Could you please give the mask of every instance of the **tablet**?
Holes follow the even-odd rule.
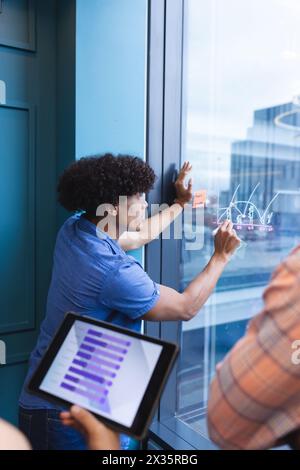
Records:
[[[76,404],[90,411],[115,430],[132,436],[138,439],[144,439],[168,376],[173,366],[179,351],[177,345],[146,336],[108,323],[70,313],[68,313],[41,361],[28,386],[29,391],[66,407]]]

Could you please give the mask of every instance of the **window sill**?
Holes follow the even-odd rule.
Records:
[[[166,450],[217,450],[217,447],[208,439],[177,418],[173,417],[165,420],[162,422],[154,421],[150,427],[149,438],[158,444]]]

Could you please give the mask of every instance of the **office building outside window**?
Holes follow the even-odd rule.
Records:
[[[181,117],[172,125],[173,139],[178,139],[178,166],[189,159],[193,166],[194,190],[206,195],[205,207],[186,209],[185,220],[197,221],[196,210],[203,215],[204,227],[186,226],[182,241],[178,241],[177,280],[174,285],[172,273],[164,275],[164,280],[180,290],[184,289],[209,261],[213,251],[213,232],[224,219],[231,219],[243,243],[223,274],[213,294],[193,321],[177,325],[172,338],[181,342],[181,356],[173,383],[177,387],[172,412],[164,400],[162,404],[162,421],[196,448],[202,448],[198,436],[207,437],[205,414],[210,382],[215,372],[215,367],[244,333],[248,321],[262,308],[262,294],[276,265],[299,243],[300,225],[300,31],[298,25],[300,5],[297,0],[241,0],[176,0],[177,14],[182,15],[173,30],[174,8],[166,1],[165,84],[165,115],[174,121],[169,97],[177,88],[178,109]],[[203,234],[203,246],[195,250],[186,250],[187,244],[197,230]],[[168,177],[168,138],[165,137],[163,177],[166,182]],[[177,42],[177,68],[174,58],[170,58],[172,39]],[[162,270],[168,271],[168,265],[162,253]],[[182,43],[176,36],[182,23]],[[165,328],[161,334],[171,337]],[[169,125],[165,120],[165,133]]]

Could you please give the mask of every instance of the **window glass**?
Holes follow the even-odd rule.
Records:
[[[213,231],[223,219],[229,218],[233,221],[243,243],[219,281],[216,290],[198,316],[182,326],[182,351],[178,379],[177,416],[198,431],[202,430],[201,418],[206,406],[209,384],[217,364],[243,334],[249,319],[262,308],[261,296],[274,268],[299,241],[300,225],[300,30],[299,25],[300,1],[293,0],[185,0],[184,28],[182,146],[182,161],[189,160],[193,165],[194,191],[206,191],[205,208],[190,209],[194,225],[197,211],[204,216],[203,245],[196,250],[186,250],[186,242],[191,236],[185,232],[186,239],[182,241],[181,290],[185,287],[207,263],[213,251]]]

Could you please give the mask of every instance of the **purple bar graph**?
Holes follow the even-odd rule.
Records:
[[[78,369],[71,366],[69,369],[69,371],[82,376],[91,380],[99,383],[104,385],[111,386],[112,384],[112,382],[111,381],[107,381],[102,377],[100,377],[94,374],[89,373],[89,372]]]
[[[114,370],[118,370],[120,369],[120,365],[119,364],[115,364],[105,360],[99,357],[95,356],[91,356],[91,361],[106,367],[110,368]]]
[[[63,382],[61,385],[61,387],[74,392],[76,389],[76,387],[74,386]]]
[[[107,364],[112,364],[108,362],[97,356],[92,356],[91,359],[92,362],[97,365],[99,364],[99,366],[112,368],[116,371],[120,369],[120,365],[117,365],[113,364],[113,367],[111,367]]]
[[[72,361],[72,363],[83,367],[87,367],[88,363],[86,362],[75,359]]]
[[[90,352],[94,352],[95,350],[95,348],[91,346],[85,344],[81,344],[80,347],[80,349],[83,349]]]
[[[85,359],[88,359],[92,361],[90,362],[97,362],[97,363],[114,370],[119,370],[120,368],[120,364],[116,364],[106,360],[93,355],[88,355],[89,357]],[[79,363],[82,363],[77,365],[83,365],[81,366],[86,367],[91,363],[87,363],[86,361],[78,361],[76,358],[75,360],[79,362],[75,363],[81,362]],[[86,354],[81,352],[82,351],[78,351],[77,354],[77,356],[82,357],[83,355],[86,356]]]
[[[110,378],[115,378],[116,374],[116,373],[105,370],[98,367],[93,366],[93,362],[86,362],[75,359],[72,362],[73,364],[78,365],[85,368],[87,371],[92,370],[93,370],[100,373],[105,376],[112,377]],[[104,361],[94,361],[102,365]],[[118,370],[116,369],[121,367],[120,366],[114,367],[115,370]]]
[[[100,341],[93,338],[87,337],[85,337],[84,340],[86,342],[93,344],[97,346],[100,346],[113,351],[118,352],[122,354],[126,354],[127,352],[127,350],[120,347],[109,344],[106,342]]]
[[[101,394],[107,395],[109,394],[109,390],[104,387],[100,386],[102,385],[95,384],[86,380],[71,376],[68,374],[67,373],[64,377],[65,380],[68,380],[75,383],[79,385],[95,391]]]
[[[86,370],[91,371],[97,372],[97,373],[107,377],[114,378],[116,377],[116,373],[115,373],[108,371],[102,369],[93,365],[90,363]]]
[[[80,349],[83,349],[90,352],[94,352],[94,354],[98,354],[103,356],[104,357],[120,362],[123,362],[124,358],[115,354],[108,352],[102,349],[94,348],[96,347],[89,346],[85,344],[80,345]]]
[[[81,380],[77,377],[74,377],[68,374],[67,374],[63,377],[67,380],[71,381],[75,383],[79,383],[80,381]]]
[[[64,382],[62,382],[61,385],[61,387],[73,392],[77,394],[85,397],[91,400],[102,404],[105,402],[106,398],[103,398],[103,397],[99,399],[99,395],[94,394],[83,390],[68,384]]]
[[[113,336],[108,334],[89,329],[87,333],[88,334],[103,338],[116,343],[127,347],[131,345],[132,344],[128,341]]]
[[[99,332],[93,329],[89,329],[86,334],[68,370],[65,374],[60,386],[66,390],[89,399],[94,402],[100,404],[104,404],[109,394],[109,388],[113,385],[113,381],[117,375],[117,372],[125,358],[131,343],[131,342],[105,333]]]
[[[84,353],[80,351],[78,351],[77,354],[78,356],[83,358],[86,359],[91,359],[91,355],[89,354]]]

